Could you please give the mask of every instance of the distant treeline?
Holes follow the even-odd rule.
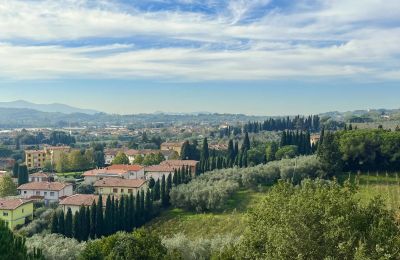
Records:
[[[288,117],[276,118],[270,118],[264,121],[250,121],[241,127],[235,126],[229,126],[220,130],[220,136],[230,136],[231,134],[235,135],[247,132],[248,133],[257,133],[261,131],[274,131],[295,130],[315,132],[319,132],[321,128],[320,116],[316,115],[311,115],[306,117],[296,116],[292,118]]]

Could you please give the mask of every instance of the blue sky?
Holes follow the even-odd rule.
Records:
[[[76,106],[123,114],[156,111],[179,112],[201,111],[277,115],[371,108],[398,108],[400,73],[400,1],[396,0],[217,0],[180,0],[172,1],[160,0],[148,1],[126,0],[16,0],[0,2],[0,101],[23,99],[39,103],[61,102]]]

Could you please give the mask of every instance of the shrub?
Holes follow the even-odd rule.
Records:
[[[68,238],[58,234],[46,234],[44,235],[35,235],[31,237],[26,239],[26,244],[27,248],[31,250],[36,247],[36,248],[40,248],[43,250],[42,252],[46,259],[51,260],[56,260],[60,259],[67,260],[74,260],[78,258],[78,257],[85,248],[86,244],[85,242],[81,243],[74,239]]]

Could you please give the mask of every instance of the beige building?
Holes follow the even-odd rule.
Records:
[[[90,207],[95,200],[96,205],[97,204],[99,196],[94,194],[74,194],[74,195],[64,198],[59,204],[66,213],[69,207],[70,209],[71,207],[72,214],[75,214],[79,210],[81,206],[88,207]],[[106,205],[107,196],[103,196],[102,199],[104,209]]]
[[[96,192],[96,193],[100,194],[109,195],[107,194],[114,195],[125,195],[136,194],[136,192],[141,190],[147,188],[147,184],[146,180],[140,179],[131,179],[111,178],[107,178],[100,180],[96,181],[94,185]]]
[[[53,165],[57,163],[60,158],[62,153],[69,153],[72,149],[68,146],[45,146],[43,150],[25,150],[25,162],[29,170],[30,169],[43,168],[46,162],[47,161],[48,161],[53,164]]]
[[[161,144],[160,149],[163,151],[175,151],[180,155],[183,142],[165,142]]]

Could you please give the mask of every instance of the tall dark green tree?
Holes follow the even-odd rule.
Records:
[[[168,205],[167,195],[165,175],[163,175],[162,178],[160,190],[161,199],[161,203],[163,207],[167,207]]]
[[[145,211],[145,217],[146,221],[150,220],[152,216],[152,198],[151,194],[150,189],[147,189],[145,197],[145,201],[144,205]]]
[[[170,202],[170,198],[169,194],[172,188],[172,181],[171,174],[169,174],[167,178],[166,189],[166,205],[169,206]]]
[[[73,218],[72,231],[73,236],[76,240],[81,241],[82,230],[81,229],[81,224],[79,211],[78,211],[74,214]]]
[[[104,228],[105,226],[104,234],[107,235],[108,235],[112,234],[113,230],[112,229],[113,226],[112,213],[111,198],[109,194],[107,197],[105,210],[104,215]]]
[[[327,173],[329,177],[335,176],[340,173],[341,173],[343,166],[342,158],[337,141],[334,134],[329,131],[326,131],[323,138],[323,142],[318,145],[317,155],[322,164],[323,168]]]
[[[96,222],[97,224],[96,218],[97,210],[97,206],[95,201],[94,200],[90,208],[90,237],[91,239],[95,239],[96,237],[96,232],[97,234],[96,227]]]
[[[118,208],[119,206],[118,213],[118,230],[124,230],[125,224],[124,215],[125,217],[125,207],[124,205],[125,201],[125,197],[123,196],[121,196],[119,200],[119,203]]]
[[[16,161],[13,166],[13,169],[12,174],[13,178],[18,178],[19,165]]]
[[[143,222],[142,219],[143,215],[143,211],[141,209],[141,196],[139,190],[136,194],[135,207],[135,213],[136,227],[137,227],[141,226]]]
[[[104,229],[103,209],[102,195],[100,193],[99,195],[96,210],[96,236],[99,238],[103,235]]]
[[[18,169],[18,186],[29,182],[29,178],[27,166],[25,165],[20,165]]]
[[[65,235],[65,226],[64,211],[61,211],[58,217],[59,217],[58,220],[58,232],[63,235]]]
[[[209,158],[209,150],[208,141],[206,137],[205,137],[203,141],[201,155],[201,160],[208,160]]]
[[[54,212],[52,216],[51,229],[51,233],[58,233],[58,217],[56,213]]]
[[[157,180],[154,187],[152,191],[153,196],[153,200],[156,201],[160,200],[160,181],[158,178]]]
[[[128,213],[129,231],[131,231],[135,226],[135,216],[134,201],[134,197],[132,193],[131,193],[129,197],[128,204],[129,205],[128,209]]]
[[[245,135],[244,140],[242,144],[241,151],[242,149],[242,152],[246,151],[250,149],[250,142],[248,132],[246,132]]]
[[[73,219],[72,212],[71,208],[68,208],[65,219],[65,233],[64,231],[65,236],[71,238],[73,235]]]

